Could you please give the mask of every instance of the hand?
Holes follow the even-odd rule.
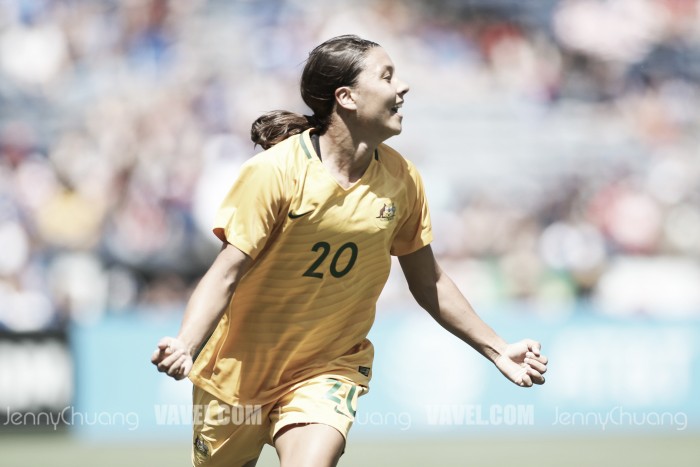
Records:
[[[518,385],[524,387],[529,387],[534,384],[543,385],[545,381],[543,374],[547,371],[547,366],[548,361],[547,357],[541,354],[541,344],[531,339],[525,339],[516,343],[507,345],[504,351],[500,356],[496,358],[495,363],[498,368],[509,380]]]
[[[159,342],[151,358],[151,362],[157,366],[159,372],[163,372],[177,380],[183,379],[187,376],[193,365],[193,360],[191,355],[184,344],[179,339],[170,337],[164,337]]]

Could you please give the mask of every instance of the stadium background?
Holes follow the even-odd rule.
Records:
[[[2,0],[0,12],[0,466],[187,465],[189,453],[189,382],[174,383],[156,372],[147,360],[159,336],[176,333],[185,300],[219,247],[208,229],[214,211],[242,161],[256,153],[248,139],[249,123],[262,112],[278,108],[306,111],[298,95],[298,78],[307,52],[322,40],[341,33],[357,33],[385,46],[411,89],[404,106],[404,133],[388,142],[419,166],[427,185],[439,259],[485,319],[509,340],[528,335],[540,339],[552,363],[546,386],[528,391],[511,386],[486,362],[435,325],[412,303],[401,276],[393,273],[380,300],[372,338],[377,350],[372,391],[363,399],[342,466],[501,465],[691,466],[700,458],[700,198],[700,6],[696,0],[433,0],[429,1],[167,0],[92,1]],[[260,465],[276,465],[268,448]]]

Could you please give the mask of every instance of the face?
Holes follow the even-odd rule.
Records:
[[[363,71],[359,74],[356,85],[351,88],[351,96],[355,107],[357,120],[364,130],[371,132],[382,141],[391,136],[399,134],[402,128],[402,115],[400,110],[404,100],[404,95],[408,92],[409,88],[407,84],[397,78],[393,62],[382,47],[373,47],[366,53]]]

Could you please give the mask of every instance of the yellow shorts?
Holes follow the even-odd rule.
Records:
[[[195,385],[193,395],[193,435],[192,458],[193,466],[215,467],[219,466],[236,467],[241,466],[259,456],[264,444],[272,444],[277,433],[286,426],[298,424],[321,423],[335,428],[346,438],[355,417],[358,397],[367,392],[367,388],[355,384],[347,379],[335,376],[320,376],[311,379],[296,387],[277,401],[261,406],[231,406]]]

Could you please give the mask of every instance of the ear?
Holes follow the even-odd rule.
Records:
[[[344,86],[336,89],[335,93],[335,97],[337,105],[345,109],[350,110],[355,110],[357,107],[354,97],[354,95],[350,87]]]

